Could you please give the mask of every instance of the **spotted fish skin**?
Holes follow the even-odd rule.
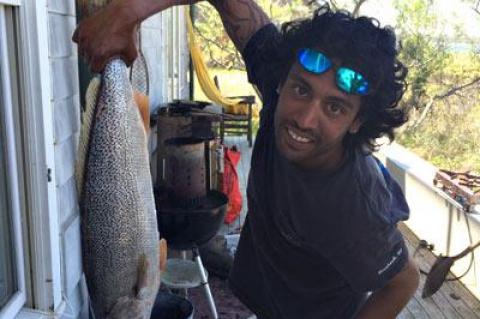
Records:
[[[83,185],[79,185],[81,195],[80,204],[82,217],[81,221],[83,264],[92,305],[96,319],[106,318],[119,299],[136,298],[138,273],[146,259],[148,265],[146,277],[147,289],[142,292],[146,305],[145,318],[149,318],[149,314],[159,286],[159,236],[157,227],[155,206],[149,164],[149,155],[147,145],[147,135],[138,109],[134,102],[132,88],[128,79],[126,66],[123,61],[116,59],[107,64],[102,76],[102,80],[96,103],[89,103],[95,106],[92,122],[83,124],[90,134],[81,134],[89,139],[84,156],[84,171],[77,167],[77,176],[83,176]]]

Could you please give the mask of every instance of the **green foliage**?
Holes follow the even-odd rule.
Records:
[[[401,52],[400,56],[400,60],[409,67],[409,72],[407,80],[409,86],[409,90],[403,100],[407,107],[420,109],[424,107],[429,99],[439,91],[438,83],[433,81],[434,77],[439,76],[445,66],[445,62],[449,57],[449,53],[447,50],[447,40],[444,34],[440,32],[441,30],[442,21],[438,20],[432,8],[432,1],[428,0],[422,0],[404,1],[396,0],[395,4],[398,14],[396,31],[400,41]]]
[[[206,2],[201,2],[195,6],[195,12],[194,21],[196,32],[199,37],[202,51],[205,55],[210,67],[218,67],[226,69],[231,69],[244,70],[243,60],[224,30],[219,14]],[[307,16],[312,9],[308,6],[309,0],[259,0],[255,2],[267,13],[273,23],[279,25],[284,22]]]
[[[480,141],[480,97],[478,91],[480,79],[480,62],[478,54],[473,50],[454,50],[450,45],[461,42],[468,42],[468,38],[459,26],[455,26],[455,36],[448,38],[444,30],[445,22],[439,20],[430,0],[396,1],[395,5],[398,11],[397,26],[396,30],[401,42],[401,59],[409,68],[408,82],[409,88],[403,100],[403,106],[410,110],[410,121],[397,138],[399,142],[439,167],[454,170],[472,170],[480,172],[480,154],[478,141]]]
[[[416,130],[411,131],[407,134],[402,134],[399,138],[400,143],[437,166],[446,169],[461,171],[469,170],[480,173],[480,103],[477,99],[477,104],[467,110],[463,110],[455,105],[448,107],[440,107],[434,108],[428,121],[428,125],[423,125]]]

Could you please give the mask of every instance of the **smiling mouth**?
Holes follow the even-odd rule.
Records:
[[[313,141],[312,139],[298,134],[299,133],[295,133],[291,128],[287,127],[286,129],[289,136],[295,141],[299,143],[304,144],[312,143]]]

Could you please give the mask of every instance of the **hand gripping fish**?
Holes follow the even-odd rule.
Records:
[[[128,77],[125,63],[116,58],[107,65],[101,77],[93,79],[88,88],[86,99],[86,108],[81,132],[76,170],[77,186],[80,196],[83,265],[92,307],[96,319],[150,318],[151,310],[160,284],[159,257],[159,240],[153,191],[149,166],[146,126],[142,121],[142,117],[133,97],[133,92]]]

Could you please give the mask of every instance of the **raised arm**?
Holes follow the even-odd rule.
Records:
[[[219,13],[223,22],[225,29],[239,51],[242,52],[251,36],[262,27],[270,22],[269,18],[263,10],[258,6],[254,0],[209,0]]]
[[[78,51],[87,61],[92,71],[97,72],[101,71],[110,58],[116,56],[122,57],[127,64],[131,64],[137,56],[136,41],[136,31],[139,23],[152,15],[175,5],[193,4],[202,0],[114,0],[96,14],[83,20],[76,29],[72,40],[78,44]],[[256,31],[269,22],[268,18],[259,6],[252,0],[209,0],[219,13],[227,32],[239,50],[243,50],[248,40]]]

